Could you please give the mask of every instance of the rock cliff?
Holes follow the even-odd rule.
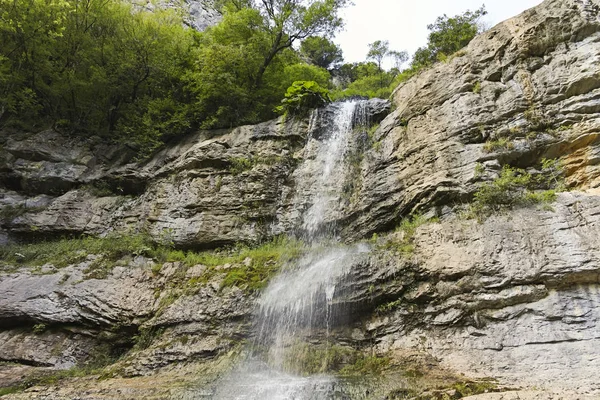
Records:
[[[330,328],[330,340],[343,347],[390,358],[390,367],[382,377],[354,388],[354,398],[458,398],[477,391],[447,384],[486,378],[498,380],[474,399],[599,398],[597,375],[600,365],[600,156],[600,5],[597,1],[547,0],[540,5],[494,27],[473,40],[467,48],[400,85],[393,94],[391,110],[385,101],[371,100],[360,120],[373,129],[357,129],[348,149],[345,178],[331,179],[346,195],[330,207],[324,221],[342,227],[336,234],[349,243],[371,238],[372,253],[356,260],[340,289],[342,297],[338,305],[351,317]],[[297,221],[310,204],[307,189],[315,175],[314,160],[330,109],[323,109],[304,121],[282,119],[223,131],[201,132],[168,145],[148,161],[136,162],[130,149],[103,143],[100,138],[67,138],[54,131],[2,135],[0,146],[0,240],[3,244],[71,235],[146,234],[181,249],[201,250],[242,243],[254,245],[284,233],[302,233]],[[240,284],[222,285],[228,271],[252,263],[247,259],[216,266],[211,274],[203,263],[164,262],[139,253],[100,276],[89,274],[98,257],[92,253],[65,268],[49,264],[39,267],[1,263],[0,286],[0,361],[0,387],[20,387],[9,399],[210,398],[216,377],[230,368],[248,337],[257,295]],[[499,179],[505,166],[522,169],[532,176],[541,176],[543,160],[558,159],[564,181],[553,204],[520,205],[474,218],[465,217],[477,191]],[[30,377],[70,367],[101,355],[121,356],[116,363],[91,376],[69,377],[62,384]],[[418,214],[436,218],[408,230],[393,230],[405,217]],[[327,340],[317,334],[315,344]]]

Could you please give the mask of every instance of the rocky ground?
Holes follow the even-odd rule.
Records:
[[[588,399],[600,397],[599,371],[600,196],[600,5],[595,1],[547,0],[539,6],[486,31],[461,52],[404,83],[394,92],[392,109],[384,120],[386,102],[373,101],[369,106],[369,125],[380,124],[371,136],[358,129],[348,152],[348,179],[335,181],[345,188],[345,196],[325,219],[341,226],[340,237],[348,242],[368,241],[373,253],[356,264],[340,289],[340,304],[351,317],[332,331],[337,345],[387,359],[387,367],[361,388],[375,385],[369,393],[356,394],[356,398],[445,398],[458,398],[480,392],[472,399]],[[222,285],[229,272],[252,265],[252,259],[211,266],[158,260],[141,252],[93,274],[102,259],[92,253],[70,266],[0,264],[0,388],[13,399],[200,398],[210,396],[211,385],[241,357],[249,332],[257,294],[240,285]],[[145,232],[154,240],[185,249],[203,250],[243,242],[251,245],[292,230],[308,201],[303,184],[314,173],[310,161],[319,145],[318,131],[309,136],[308,121],[280,120],[218,132],[201,132],[168,146],[149,160],[134,163],[131,149],[106,145],[98,138],[72,140],[66,147],[63,136],[50,130],[33,134],[3,132],[0,144],[0,241],[5,245],[13,241],[73,235],[100,235]],[[521,169],[530,177],[545,176],[544,160],[556,160],[549,201],[472,211],[482,187],[497,187],[505,165]],[[394,230],[403,218],[418,213],[425,215],[418,224]],[[488,385],[472,386],[481,378],[495,379]],[[93,362],[88,368],[67,368]]]

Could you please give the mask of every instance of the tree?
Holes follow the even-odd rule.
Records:
[[[254,93],[253,87],[257,74],[263,63],[263,56],[268,50],[270,46],[269,36],[264,27],[264,21],[257,9],[245,8],[237,12],[226,12],[222,21],[199,35],[194,58],[197,60],[186,78],[188,82],[187,89],[195,97],[194,112],[201,128],[212,128],[229,127],[241,122],[252,122],[256,119],[253,115],[262,99]]]
[[[334,68],[342,62],[343,60],[342,50],[334,43],[327,38],[316,36],[311,36],[302,41],[300,49],[302,55],[308,59],[313,64],[322,68],[329,69]]]
[[[369,49],[367,56],[367,60],[374,60],[377,64],[379,71],[382,71],[381,64],[384,58],[388,55],[390,51],[389,46],[389,41],[384,41],[378,40],[368,45]]]
[[[400,51],[391,50],[388,54],[392,59],[394,67],[396,70],[400,71],[401,67],[409,58],[408,53],[405,51]]]
[[[311,36],[330,36],[343,26],[343,22],[339,15],[339,10],[347,4],[350,0],[258,0],[258,8],[265,19],[267,31],[270,37],[271,44],[270,48],[266,53],[262,64],[255,78],[255,88],[260,86],[265,72],[278,53],[292,47],[295,42]]]
[[[445,15],[438,17],[434,23],[427,26],[429,33],[427,46],[419,48],[413,58],[412,66],[417,67],[429,65],[436,61],[452,54],[469,44],[472,39],[481,31],[480,18],[488,13],[483,5],[481,8],[473,12],[468,10],[464,13],[453,17],[449,17]]]

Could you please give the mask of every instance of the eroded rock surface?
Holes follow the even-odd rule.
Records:
[[[356,260],[348,277],[338,285],[340,306],[350,317],[328,332],[337,344],[392,358],[401,369],[408,353],[426,376],[437,367],[468,376],[496,378],[510,391],[477,395],[476,399],[597,398],[600,394],[596,371],[600,370],[600,188],[600,5],[597,1],[549,0],[485,32],[459,53],[403,83],[393,94],[394,109],[386,118],[387,103],[375,100],[367,108],[367,125],[381,122],[372,135],[362,126],[347,145],[345,171],[331,180],[345,194],[324,217],[325,224],[341,226],[340,237],[349,242],[380,235],[368,260]],[[200,132],[168,146],[145,163],[133,163],[130,149],[104,145],[99,139],[75,140],[65,147],[61,135],[51,131],[28,135],[4,136],[0,148],[0,242],[70,234],[104,235],[114,232],[142,231],[182,248],[208,248],[240,242],[254,243],[277,234],[297,232],[299,218],[311,206],[308,189],[318,167],[315,159],[330,109],[323,109],[306,121],[277,121],[216,132]],[[112,380],[98,381],[87,378],[59,388],[35,387],[11,398],[200,398],[210,396],[212,380],[197,381],[205,365],[211,377],[229,367],[241,342],[247,340],[256,298],[239,288],[222,288],[219,274],[203,282],[204,266],[185,268],[175,263],[156,267],[156,261],[140,258],[117,267],[105,277],[93,278],[87,271],[91,260],[61,269],[48,265],[36,270],[18,266],[0,275],[0,359],[29,366],[0,369],[0,375],[13,385],[15,374],[27,375],[30,368],[66,368],[92,356],[106,346],[128,354],[111,369]],[[481,185],[498,177],[504,165],[523,168],[535,176],[543,159],[560,159],[569,191],[560,194],[554,205],[516,208],[478,220],[461,218],[461,211]],[[410,251],[398,249],[399,233],[385,233],[415,210],[441,220],[416,228]],[[132,349],[132,336],[153,335],[147,347]],[[489,143],[505,137],[512,145],[493,147]]]

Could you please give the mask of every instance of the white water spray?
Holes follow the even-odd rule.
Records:
[[[336,296],[339,285],[349,273],[353,260],[368,249],[364,246],[347,247],[337,244],[327,247],[318,243],[318,239],[331,239],[332,228],[324,228],[324,218],[340,201],[342,187],[344,159],[353,130],[353,121],[358,117],[364,125],[364,102],[355,101],[335,104],[329,131],[320,138],[311,137],[309,145],[319,146],[316,155],[307,169],[317,176],[309,177],[310,203],[301,220],[300,229],[313,248],[306,256],[285,268],[283,273],[273,280],[260,298],[257,316],[254,349],[259,349],[254,356],[221,383],[214,398],[221,400],[261,400],[265,399],[284,400],[310,400],[331,399],[335,386],[335,378],[328,376],[299,377],[292,373],[300,368],[294,350],[298,343],[305,343],[319,330],[323,330],[328,338],[331,323],[336,320]],[[311,127],[317,122],[312,118]]]

